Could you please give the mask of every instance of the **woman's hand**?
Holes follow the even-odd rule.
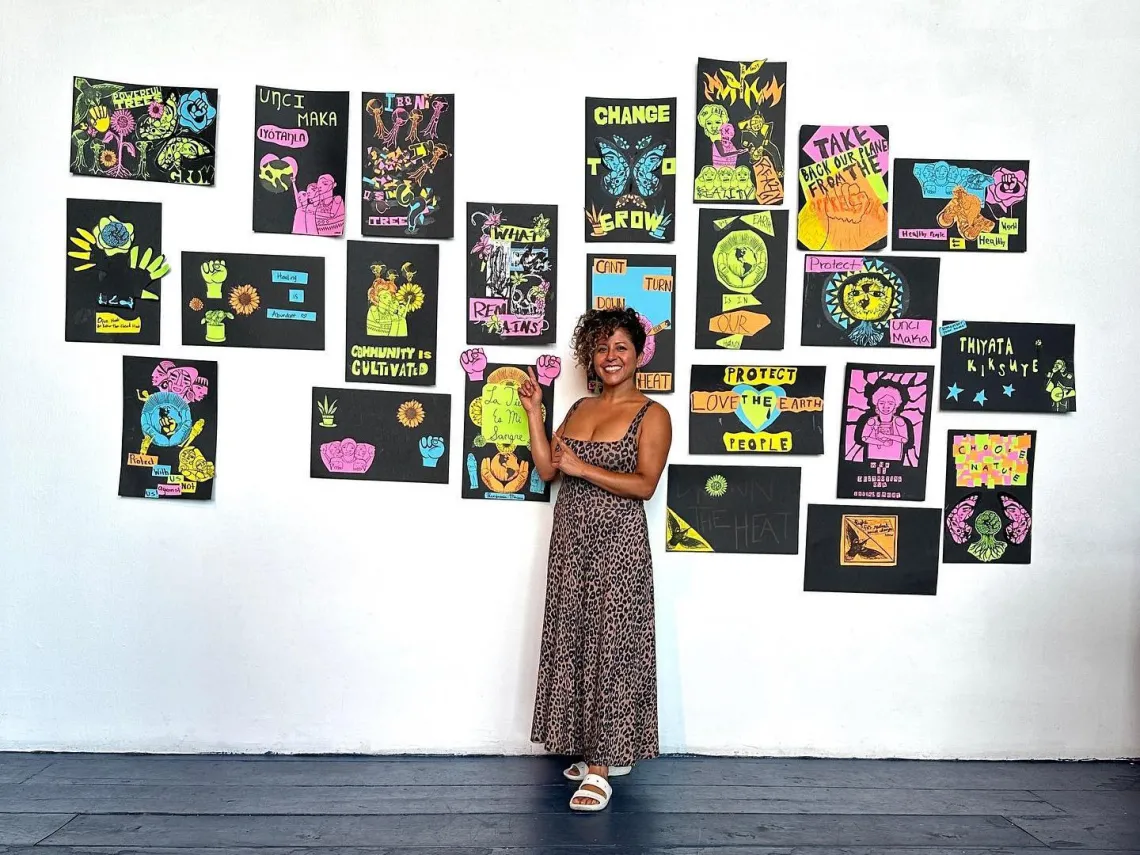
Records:
[[[552,465],[564,474],[569,476],[580,477],[585,465],[570,448],[566,445],[561,436],[554,434],[552,446]]]
[[[540,414],[542,406],[542,391],[532,368],[528,366],[527,370],[529,378],[519,387],[518,394],[523,408],[529,415]]]

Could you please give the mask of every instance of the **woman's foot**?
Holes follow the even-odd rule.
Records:
[[[598,799],[592,799],[588,797],[576,797],[571,800],[571,805],[577,805],[590,806],[598,803],[598,801],[608,799],[608,794],[599,787],[592,784],[584,784],[579,787],[579,790],[598,794]],[[604,779],[608,778],[609,770],[608,766],[600,765],[588,765],[588,774],[597,775]]]
[[[563,770],[563,774],[568,780],[575,781],[582,781],[589,772],[589,765],[584,761],[578,761]],[[628,775],[632,770],[633,766],[610,766],[608,769],[607,779],[610,778]]]

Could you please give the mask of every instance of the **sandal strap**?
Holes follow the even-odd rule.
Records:
[[[568,770],[580,775],[584,776],[588,774],[589,768],[587,764],[581,760],[571,765]]]
[[[607,779],[596,774],[591,773],[586,775],[582,781],[579,790],[581,793],[584,786],[589,785],[599,788],[605,795],[605,800],[608,800],[612,794],[612,788]],[[591,791],[585,791],[585,795],[591,795]],[[593,793],[596,798],[598,793]]]

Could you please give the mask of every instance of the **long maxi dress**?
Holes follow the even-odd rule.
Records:
[[[643,501],[619,497],[581,478],[564,476],[554,510],[538,679],[531,741],[544,744],[551,753],[584,757],[591,764],[628,767],[636,761],[656,757],[659,752],[652,559]],[[621,473],[634,473],[638,459],[637,441],[641,422],[652,401],[640,409],[622,438],[612,443],[563,438],[572,451],[585,463]]]

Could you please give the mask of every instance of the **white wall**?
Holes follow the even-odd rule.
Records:
[[[787,59],[789,141],[800,123],[888,122],[896,156],[1029,157],[1033,178],[1028,255],[943,257],[940,316],[1076,322],[1080,412],[1073,417],[948,417],[935,412],[928,495],[936,506],[942,493],[941,437],[949,426],[1038,428],[1033,565],[943,566],[936,598],[803,594],[802,559],[663,554],[663,485],[649,507],[656,557],[662,749],[736,754],[943,757],[1115,757],[1140,755],[1140,582],[1138,578],[1136,267],[1139,3],[841,1],[662,3],[591,0],[554,4],[501,0],[382,3],[371,0],[203,0],[174,4],[106,4],[78,15],[62,0],[7,4],[0,35],[4,278],[0,330],[0,749],[527,753],[551,507],[460,500],[456,471],[448,488],[309,480],[307,388],[342,378],[344,241],[250,233],[254,85],[457,92],[457,199],[559,203],[562,212],[559,347],[563,357],[585,284],[581,231],[583,96],[678,96],[679,112],[678,312],[680,393],[668,399],[675,423],[673,462],[685,462],[687,366],[692,362],[696,215],[686,196],[696,56]],[[67,195],[163,201],[164,249],[327,254],[328,338],[324,353],[179,347],[179,268],[167,279],[161,350],[63,343],[64,208]],[[67,171],[71,75],[220,87],[219,185],[213,190],[73,177]],[[116,498],[122,352],[220,360],[217,501],[181,504]],[[801,253],[790,253],[787,363],[828,364],[827,455],[802,459],[804,502],[834,501],[841,370],[851,351],[798,348]],[[440,391],[461,395],[463,240],[443,243],[440,333]],[[577,378],[560,383],[556,417],[584,390]],[[255,430],[270,409],[282,417],[264,437]],[[357,236],[357,201],[349,201],[349,237]],[[726,362],[729,354],[701,352],[697,360]]]

